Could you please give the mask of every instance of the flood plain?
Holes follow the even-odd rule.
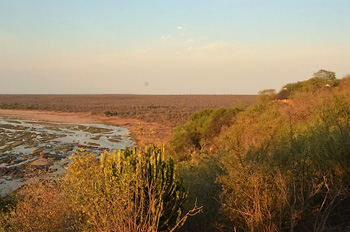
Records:
[[[24,183],[28,178],[32,178],[39,175],[39,172],[49,173],[52,177],[61,173],[65,166],[70,162],[69,158],[75,150],[83,149],[88,152],[91,152],[97,155],[105,151],[121,149],[128,147],[135,146],[128,129],[115,126],[100,124],[79,124],[59,123],[3,118],[0,117],[0,194],[6,194],[14,190]]]

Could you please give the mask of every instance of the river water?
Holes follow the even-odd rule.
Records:
[[[84,148],[85,151],[91,152],[97,155],[107,150],[115,150],[135,146],[128,129],[115,126],[100,124],[80,124],[58,123],[2,118],[0,116],[0,195],[3,195],[14,190],[24,183],[28,178],[25,171],[29,168],[42,169],[49,170],[54,175],[61,172],[62,168],[69,163],[69,158],[72,154],[74,150]]]

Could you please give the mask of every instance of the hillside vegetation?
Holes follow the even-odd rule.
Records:
[[[350,225],[350,117],[350,76],[337,81],[331,72],[322,70],[309,80],[285,85],[291,89],[288,103],[275,100],[275,90],[262,91],[257,102],[243,111],[235,111],[228,120],[223,112],[224,124],[219,120],[214,120],[215,116],[203,111],[192,116],[187,123],[174,130],[168,150],[179,162],[181,173],[190,191],[190,197],[198,198],[198,203],[203,205],[203,214],[190,219],[186,225],[189,231],[209,231],[218,230],[236,231],[341,231]],[[217,123],[222,126],[218,133],[207,134],[206,125],[203,121]],[[207,149],[203,146],[198,146],[198,141],[206,141],[216,149]],[[182,148],[192,146],[194,149],[188,149],[185,157]],[[332,75],[319,76],[320,72]]]
[[[107,154],[98,161],[92,154],[82,154],[76,157],[61,180],[56,182],[42,182],[24,187],[12,198],[2,199],[2,228],[6,231],[170,231],[275,231],[344,231],[350,227],[350,76],[338,80],[332,72],[320,69],[310,80],[284,85],[289,91],[289,100],[281,101],[276,99],[276,90],[261,90],[257,102],[246,108],[215,108],[202,110],[192,115],[187,122],[174,129],[171,140],[164,148],[139,149],[138,152],[132,149],[119,154]],[[47,223],[55,219],[55,223]]]
[[[181,208],[188,194],[175,172],[174,163],[171,159],[165,162],[163,148],[150,147],[143,151],[137,151],[133,148],[122,151],[106,152],[97,159],[94,154],[88,153],[81,149],[73,154],[73,161],[68,167],[68,171],[58,180],[43,179],[30,182],[16,193],[1,199],[0,224],[0,231],[144,231],[172,231],[182,226],[189,215],[194,215],[201,211],[201,207],[194,207],[186,213]]]

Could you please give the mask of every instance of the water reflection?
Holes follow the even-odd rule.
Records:
[[[25,182],[26,169],[30,168],[51,170],[54,173],[59,173],[60,168],[69,162],[69,157],[75,149],[83,148],[87,151],[97,154],[101,153],[105,150],[111,150],[134,146],[134,143],[131,138],[129,130],[115,126],[99,124],[78,124],[58,123],[44,122],[25,120],[16,120],[0,117],[0,194],[7,193]]]

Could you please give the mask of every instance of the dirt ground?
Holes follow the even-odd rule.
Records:
[[[73,123],[86,124],[100,124],[98,123],[114,125],[129,129],[133,137],[136,141],[138,145],[157,144],[163,144],[167,142],[170,138],[171,128],[167,126],[156,123],[145,122],[137,119],[127,118],[123,118],[116,116],[109,117],[100,115],[94,115],[90,113],[73,113],[46,111],[18,110],[12,110],[0,109],[0,117],[5,117],[22,119],[43,121],[54,122]]]

